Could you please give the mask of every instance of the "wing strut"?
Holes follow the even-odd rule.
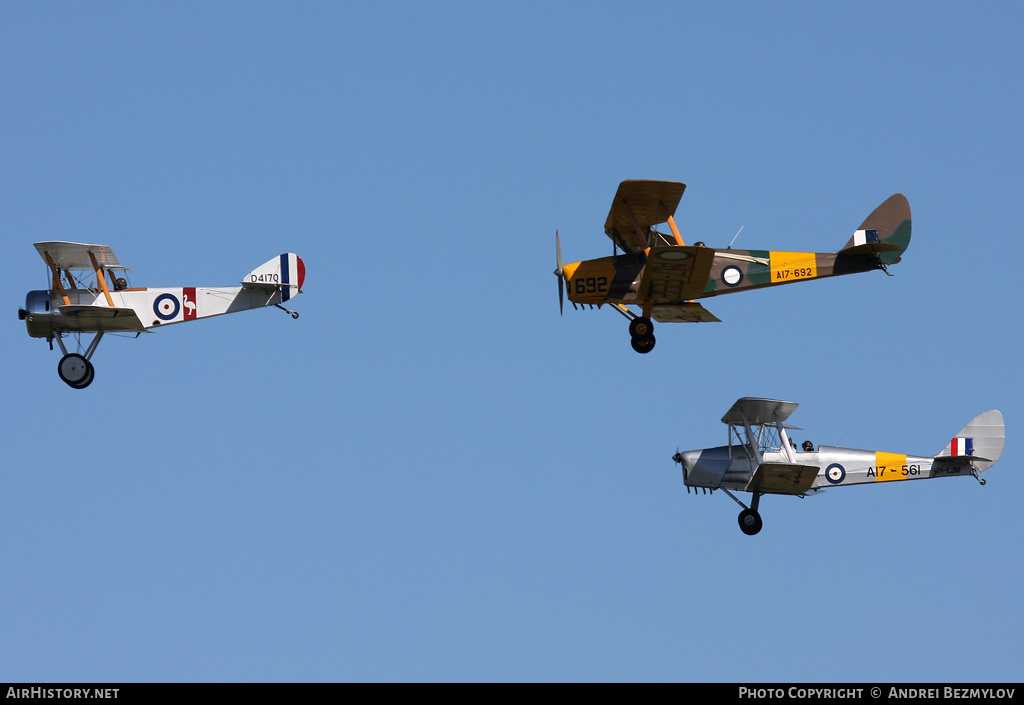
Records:
[[[113,309],[115,306],[106,283],[106,278],[91,249],[88,253],[90,260],[94,268],[98,285],[101,290],[104,294],[108,304]]]
[[[54,289],[60,292],[65,305],[70,305],[70,300],[60,280],[60,275],[55,263],[49,253],[44,253],[44,257],[51,270],[52,273]]]
[[[758,465],[762,464],[763,460],[758,447],[758,443],[755,439],[751,425],[745,413],[740,409],[740,414],[747,436],[747,447],[751,450]]]
[[[647,245],[643,250],[645,256],[649,254],[650,248],[650,244],[647,235],[641,227],[635,215],[631,206],[627,200],[623,198],[622,202],[625,207],[627,215],[639,239]]]
[[[674,220],[673,216],[670,214],[667,219],[667,223],[669,224],[678,246],[684,246],[685,244],[678,229]]]

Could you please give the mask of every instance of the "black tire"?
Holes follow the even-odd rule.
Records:
[[[748,535],[755,535],[761,530],[763,523],[761,518],[758,512],[752,509],[745,509],[739,515],[738,520],[741,530]]]
[[[631,342],[632,347],[637,353],[645,354],[651,351],[654,347],[656,340],[653,334],[645,337],[632,337]]]
[[[92,382],[95,376],[95,368],[88,359],[86,362],[88,368],[86,376],[83,380],[76,384],[71,384],[72,388],[79,389],[83,389],[89,386]]]
[[[74,388],[81,388],[77,385],[84,383],[88,384],[87,380],[91,381],[90,372],[91,365],[85,357],[77,353],[71,353],[62,357],[58,363],[58,375],[65,383]]]
[[[652,336],[653,332],[653,325],[649,318],[643,317],[639,317],[632,319],[629,325],[629,332],[632,338],[643,338]]]

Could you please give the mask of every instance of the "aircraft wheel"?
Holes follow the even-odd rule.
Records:
[[[738,519],[741,530],[748,535],[755,535],[761,530],[763,523],[761,517],[757,511],[750,509],[745,509],[739,515]]]
[[[92,365],[85,357],[77,353],[71,353],[62,357],[58,364],[58,375],[65,383],[74,388],[81,388],[88,385],[92,379]]]
[[[656,340],[652,334],[645,337],[633,337],[631,340],[631,345],[636,352],[643,354],[650,352],[654,347]]]
[[[86,377],[80,382],[71,386],[76,389],[83,389],[89,386],[93,381],[95,374],[94,366],[87,359],[86,363],[88,367],[88,371]]]
[[[629,332],[632,338],[642,338],[651,336],[653,332],[653,324],[647,317],[638,317],[633,319],[632,319],[629,325]]]
[[[290,313],[293,319],[298,319],[299,317],[299,313],[294,311]]]

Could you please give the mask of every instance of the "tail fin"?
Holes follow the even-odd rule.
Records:
[[[1005,428],[1002,413],[997,410],[990,410],[977,416],[962,429],[956,435],[935,458],[947,460],[970,460],[979,471],[992,466],[1000,457],[1004,448]]]
[[[305,275],[305,267],[301,258],[293,253],[284,253],[268,261],[243,277],[241,284],[245,287],[262,287],[279,288],[281,292],[281,300],[286,301],[301,291]]]
[[[900,261],[902,254],[908,246],[911,238],[911,215],[909,203],[903,194],[895,194],[880,205],[866,218],[840,252],[848,254],[876,254],[884,264],[893,264]]]

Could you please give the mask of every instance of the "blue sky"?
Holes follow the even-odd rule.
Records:
[[[1020,681],[1021,494],[1020,255],[1024,12],[1016,4],[832,3],[106,3],[7,3],[0,7],[0,211],[8,266],[2,387],[6,461],[0,476],[0,681],[670,680],[675,681]],[[676,217],[685,239],[724,247],[742,225],[737,247],[831,252],[891,193],[906,193],[914,215],[913,242],[891,278],[875,272],[707,301],[722,324],[662,325],[651,355],[631,351],[625,321],[608,310],[558,313],[553,239],[557,227],[567,262],[611,253],[602,227],[619,181],[660,178],[689,184]],[[742,395],[796,400],[797,441],[933,455],[976,413],[999,408],[1007,419],[1007,449],[984,486],[963,478],[835,490],[814,498],[765,497],[762,533],[744,537],[727,496],[687,495],[671,453],[725,442],[721,415]],[[27,335],[13,313],[47,275],[30,243],[54,238],[111,245],[139,286],[229,285],[274,254],[299,252],[308,270],[297,322],[275,310],[246,313],[100,344],[93,386],[74,392],[56,378],[57,353]]]

